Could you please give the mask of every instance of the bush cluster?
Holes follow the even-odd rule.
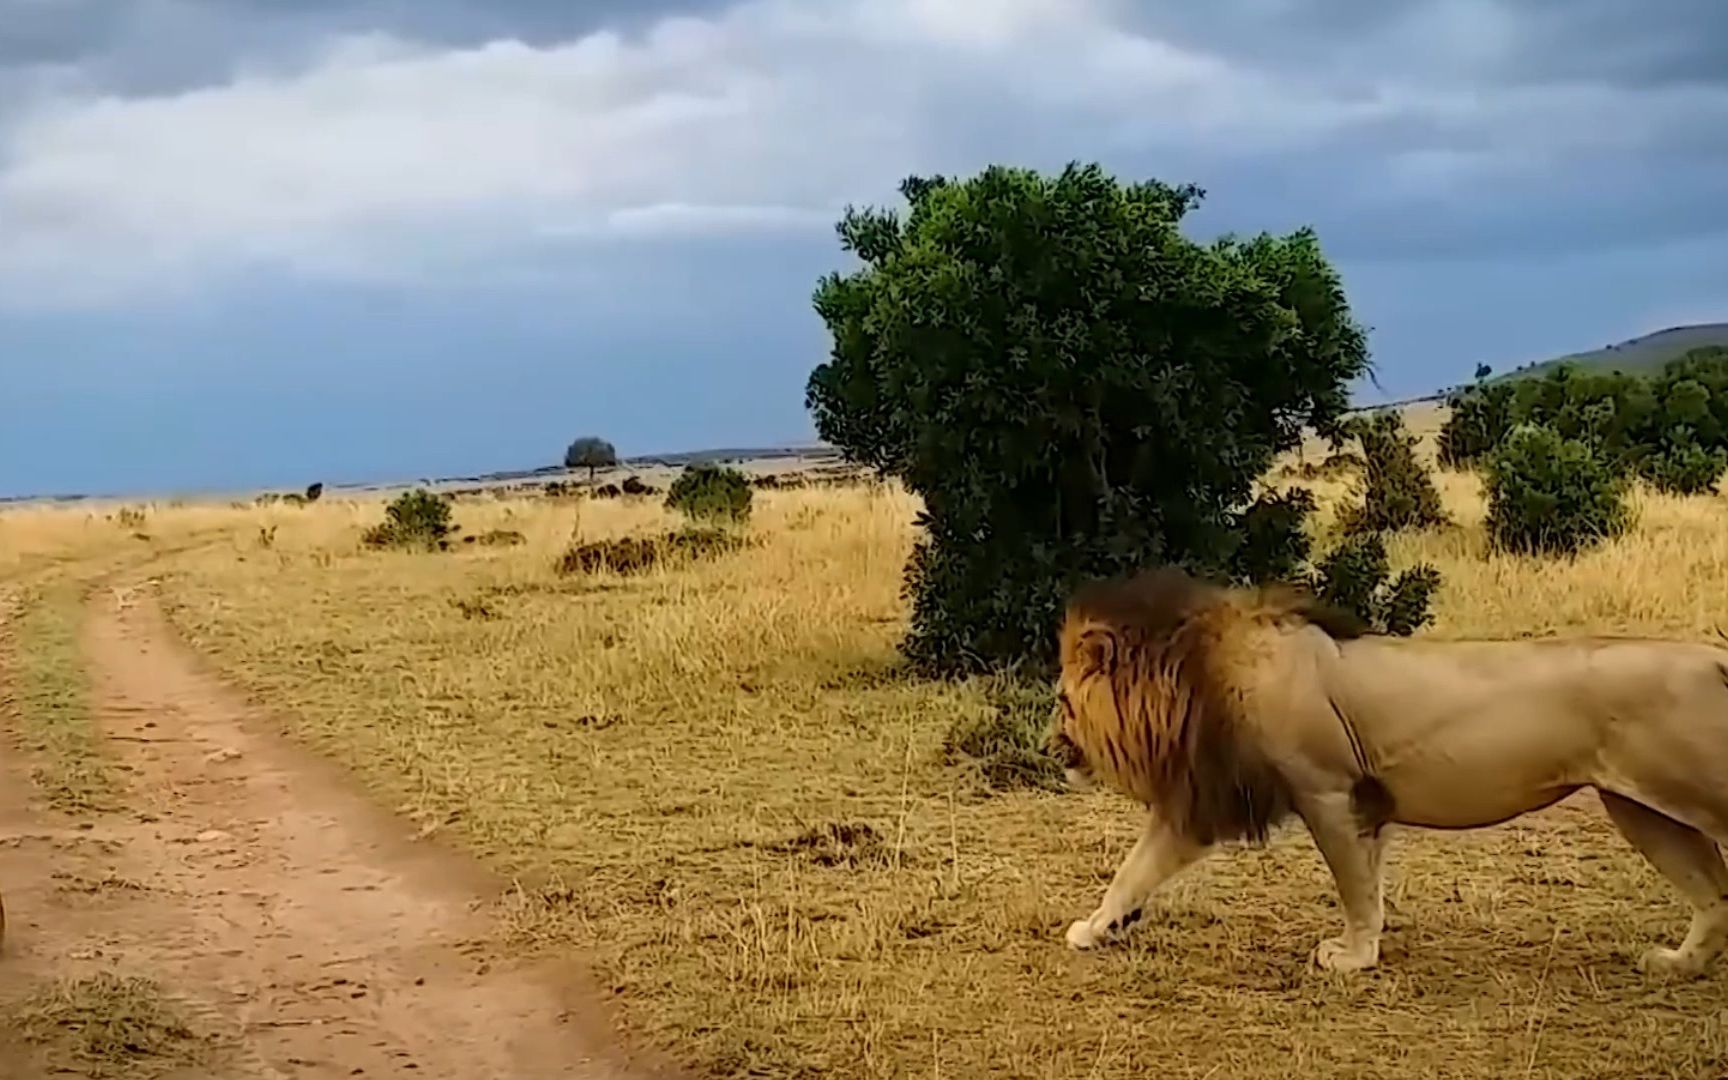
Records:
[[[1629,480],[1639,477],[1663,492],[1680,495],[1713,494],[1728,463],[1728,348],[1708,347],[1693,350],[1648,376],[1582,371],[1565,364],[1540,377],[1472,385],[1451,396],[1452,413],[1439,436],[1440,460],[1449,467],[1476,467],[1482,470],[1491,509],[1491,536],[1501,549],[1545,553],[1575,552],[1621,532],[1629,513],[1625,500]],[[1546,507],[1553,507],[1555,516],[1538,519]]]

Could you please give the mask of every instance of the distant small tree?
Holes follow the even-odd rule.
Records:
[[[590,435],[577,439],[570,444],[565,453],[564,462],[566,468],[587,468],[592,482],[597,468],[615,466],[618,462],[617,454],[612,444],[605,440]]]
[[[314,482],[307,487],[303,497],[306,503],[310,503],[318,501],[322,496],[324,489],[324,484],[321,482]]]
[[[1485,363],[1478,363],[1475,369],[1474,378],[1479,381],[1487,378],[1492,374],[1492,370],[1491,366]]]

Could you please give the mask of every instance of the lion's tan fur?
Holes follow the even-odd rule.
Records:
[[[1665,970],[1696,972],[1728,945],[1728,871],[1716,845],[1728,840],[1728,650],[1714,644],[1621,638],[1441,642],[1370,634],[1360,623],[1294,591],[1223,589],[1165,569],[1078,590],[1068,607],[1061,634],[1060,716],[1051,738],[1074,780],[1097,778],[1150,808],[1147,830],[1118,872],[1097,911],[1069,928],[1069,943],[1087,948],[1139,918],[1145,895],[1223,840],[1260,841],[1285,816],[1300,816],[1333,872],[1346,918],[1345,934],[1321,943],[1315,959],[1335,971],[1376,964],[1382,923],[1380,855],[1383,825],[1468,830],[1511,820],[1587,787],[1596,790],[1615,826],[1693,905],[1693,925],[1678,949],[1651,949],[1641,962]]]

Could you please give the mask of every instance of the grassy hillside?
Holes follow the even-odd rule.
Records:
[[[1664,364],[1692,349],[1709,346],[1728,347],[1728,323],[1711,323],[1668,328],[1595,350],[1576,353],[1529,365],[1497,375],[1495,379],[1510,379],[1543,374],[1562,364],[1572,364],[1581,369],[1616,370],[1632,374],[1653,372]]]

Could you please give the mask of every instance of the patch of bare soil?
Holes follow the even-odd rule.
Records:
[[[181,1037],[171,1045],[141,1047],[123,1075],[182,1077],[445,1077],[456,1080],[665,1076],[616,1049],[597,994],[576,962],[519,962],[501,948],[490,909],[504,887],[462,856],[415,837],[411,827],[367,802],[334,766],[281,740],[271,720],[206,672],[168,632],[153,602],[141,599],[122,607],[101,591],[90,612],[85,643],[99,725],[114,745],[131,787],[131,813],[76,823],[24,804],[26,770],[0,756],[0,880],[10,924],[0,970],[0,1002],[33,995],[36,1026],[67,1025],[92,1044],[124,1059],[129,1027]],[[102,1075],[100,1060],[64,1058],[67,1050],[17,1029],[0,1032],[0,1056],[8,1080],[54,1075]],[[94,988],[159,988],[164,1001],[131,1004],[150,1024],[125,1018],[97,1030],[75,1006]]]

